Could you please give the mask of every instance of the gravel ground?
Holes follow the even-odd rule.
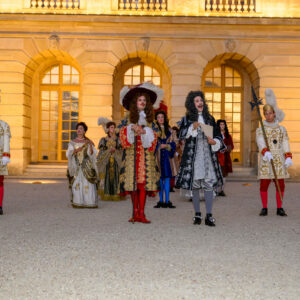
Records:
[[[88,210],[73,209],[68,202],[69,194],[66,181],[44,184],[21,183],[17,180],[6,180],[5,185],[4,215],[0,217],[0,299],[260,299],[300,299],[300,225],[299,183],[288,183],[284,206],[289,216],[284,218],[275,215],[276,205],[273,186],[270,191],[269,216],[259,217],[260,204],[257,182],[246,185],[240,182],[229,182],[226,188],[227,197],[217,198],[214,204],[214,214],[217,226],[213,228],[204,225],[196,226],[192,224],[193,211],[192,204],[177,193],[170,196],[177,209],[152,209],[157,199],[152,199],[147,202],[146,214],[153,224],[131,224],[127,222],[131,212],[130,200],[119,202],[100,202],[100,209]],[[204,203],[200,202],[204,213]]]

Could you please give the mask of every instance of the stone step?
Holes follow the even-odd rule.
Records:
[[[67,166],[67,164],[52,164],[43,163],[39,164],[30,164],[27,166],[25,171],[22,177],[27,178],[66,178]]]

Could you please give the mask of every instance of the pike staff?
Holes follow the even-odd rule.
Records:
[[[259,107],[260,105],[264,105],[262,103],[262,99],[258,99],[255,93],[253,86],[251,87],[252,93],[253,101],[249,102],[249,103],[251,106],[251,111],[253,111],[255,107],[256,109],[261,127],[265,143],[268,150],[269,152],[270,150],[269,143],[267,137],[264,126]],[[273,159],[270,160],[270,161],[272,169],[274,176],[276,186],[279,193],[280,199],[282,203],[283,199],[276,171]]]

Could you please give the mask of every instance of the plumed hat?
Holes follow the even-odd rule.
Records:
[[[272,106],[276,115],[276,118],[275,118],[278,122],[282,122],[284,120],[285,114],[283,111],[284,110],[279,109],[277,105],[277,101],[274,93],[272,89],[268,88],[265,91],[266,104]]]
[[[137,93],[145,93],[149,95],[150,100],[152,103],[154,109],[160,108],[159,107],[160,103],[163,98],[164,94],[163,90],[150,82],[145,82],[143,83],[130,88],[127,86],[123,87],[120,93],[120,104],[127,110],[129,110],[131,100],[132,100]]]

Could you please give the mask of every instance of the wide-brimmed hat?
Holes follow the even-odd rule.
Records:
[[[120,104],[127,110],[129,110],[130,104],[134,97],[137,93],[145,93],[150,96],[149,97],[154,109],[158,108],[162,99],[163,99],[164,93],[162,89],[155,85],[150,82],[145,82],[143,83],[130,88],[127,86],[123,87],[120,93]]]

